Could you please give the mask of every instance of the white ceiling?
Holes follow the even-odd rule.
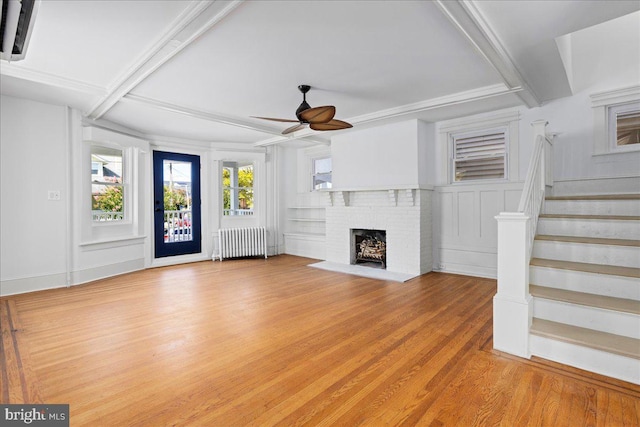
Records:
[[[572,93],[555,38],[640,10],[638,1],[291,1],[42,1],[40,5],[25,60],[12,63],[1,62],[1,93],[76,107],[90,119],[103,119],[158,138],[265,145],[297,138],[326,142],[333,132],[300,131],[287,138],[278,134],[290,124],[259,120],[250,116],[293,118],[302,97],[296,88],[300,83],[313,86],[306,99],[313,106],[336,105],[336,118],[353,122],[355,129],[410,117],[431,121],[516,105],[531,106]],[[574,57],[573,66],[582,63]]]

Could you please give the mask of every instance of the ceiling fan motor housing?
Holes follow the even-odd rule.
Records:
[[[300,113],[312,107],[306,102],[306,93],[310,90],[310,86],[308,85],[299,85],[298,88],[303,95],[303,101],[297,109],[296,112],[296,116],[301,123],[309,123],[300,117]]]

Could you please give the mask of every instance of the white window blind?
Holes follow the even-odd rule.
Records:
[[[457,136],[453,136],[453,147],[454,181],[458,182],[467,181],[489,179],[502,179],[506,178],[506,151],[507,135],[505,129],[501,129]]]

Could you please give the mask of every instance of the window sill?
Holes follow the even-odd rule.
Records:
[[[639,153],[640,151],[640,147],[636,148],[631,149],[627,149],[613,150],[605,152],[601,152],[593,153],[592,155],[593,157],[622,155],[627,154],[627,155],[631,153]]]
[[[129,246],[136,245],[144,243],[146,236],[142,235],[143,236],[118,237],[109,239],[81,242],[79,245],[83,250],[88,251],[97,250],[108,249],[125,246]]]

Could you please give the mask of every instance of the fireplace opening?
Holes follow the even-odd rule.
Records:
[[[376,268],[386,269],[386,230],[381,230],[351,229],[351,264],[356,264]]]

